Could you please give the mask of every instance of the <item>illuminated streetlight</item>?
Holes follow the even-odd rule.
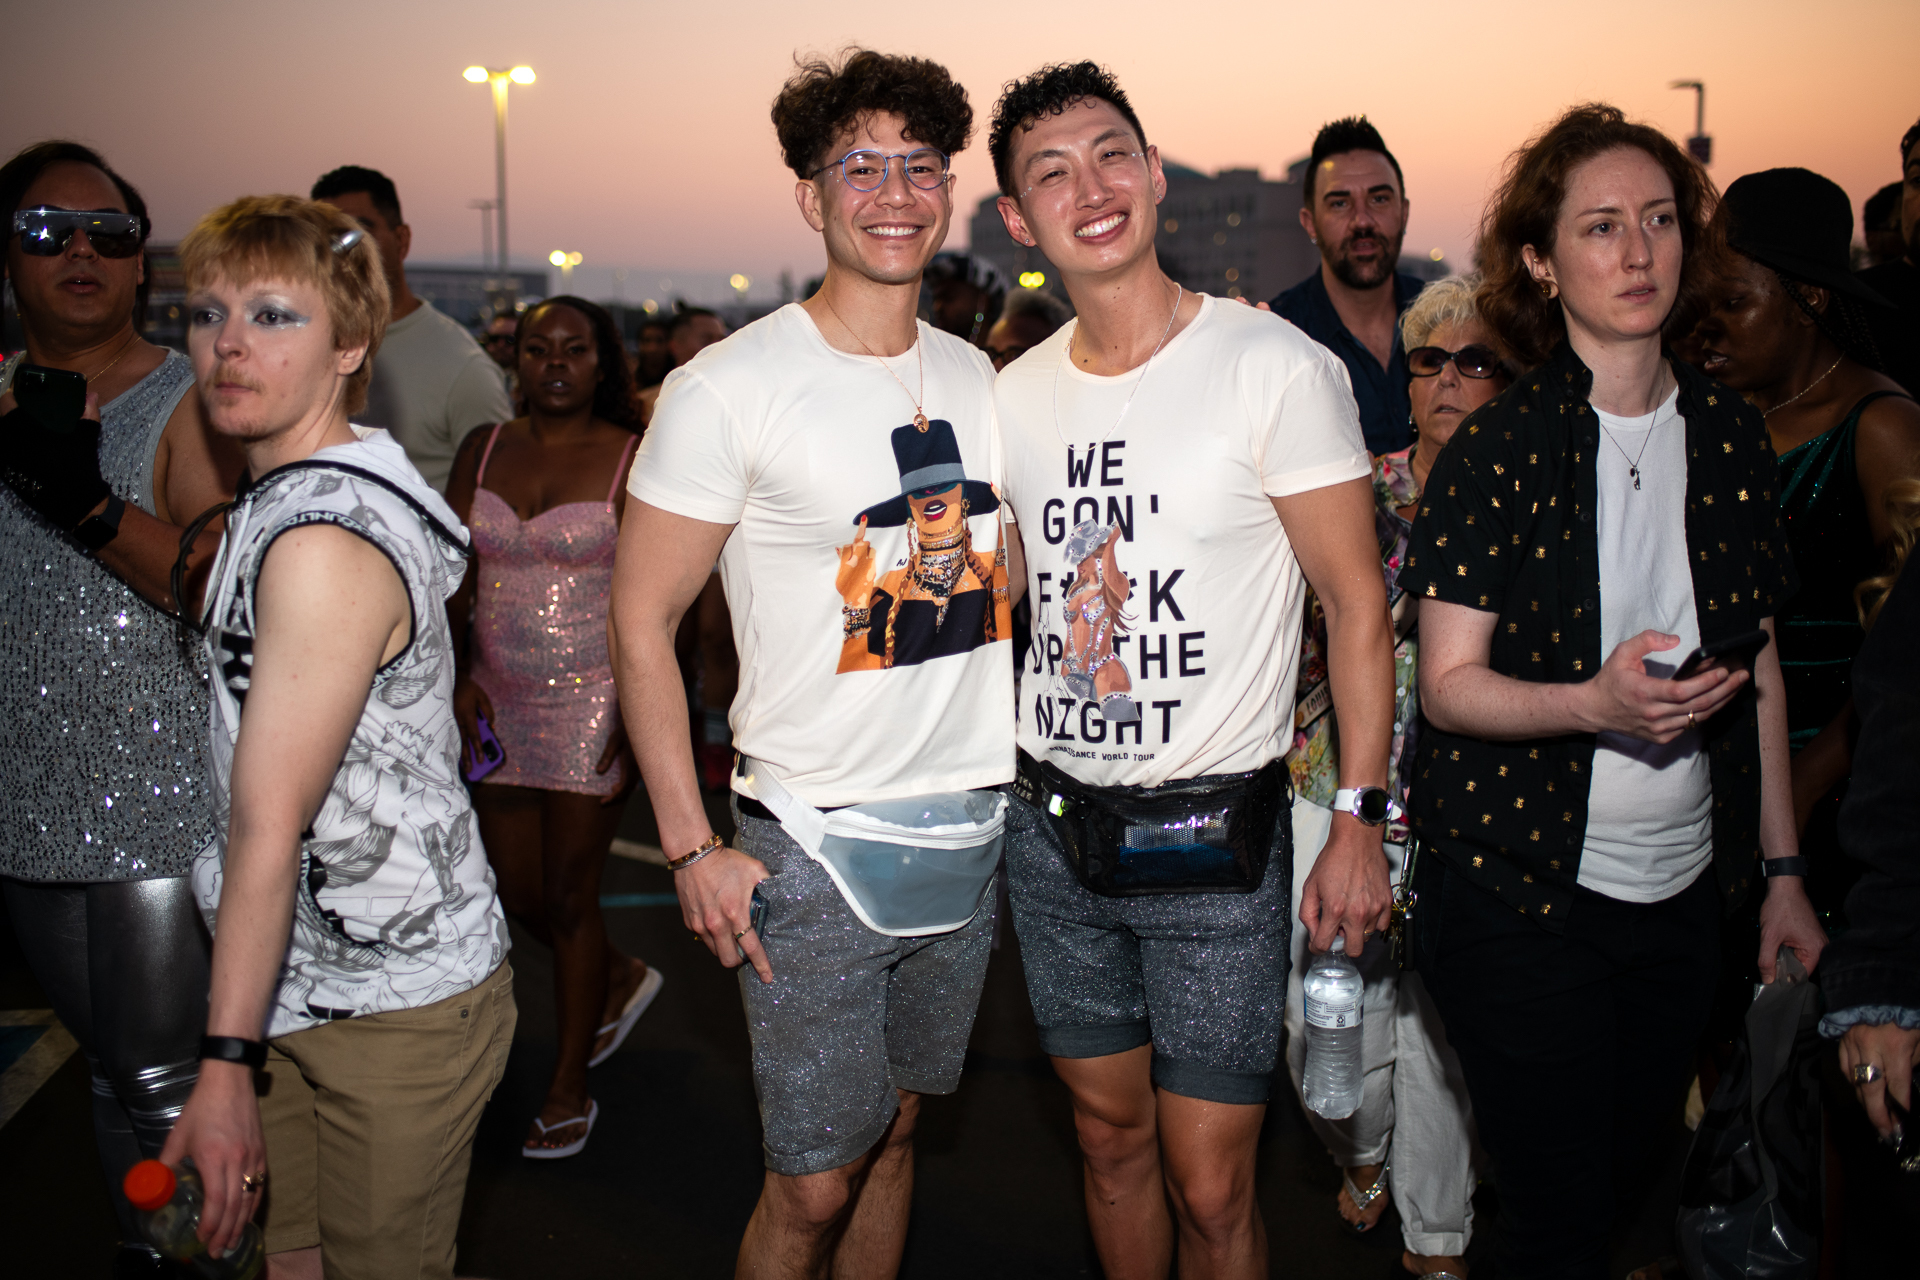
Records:
[[[1021,287],[1031,289],[1038,289],[1045,286],[1046,280],[1044,273],[1038,271],[1022,272],[1018,278],[1018,282]]]
[[[507,228],[506,173],[506,131],[508,91],[510,84],[530,85],[536,79],[532,69],[523,65],[507,69],[489,68],[475,65],[464,69],[463,78],[473,84],[487,83],[491,86],[495,120],[496,146],[496,196],[493,204],[498,246],[499,292],[510,296],[515,293],[510,274]]]
[[[1677,80],[1670,83],[1670,88],[1675,90],[1692,89],[1696,95],[1696,127],[1694,135],[1687,139],[1687,150],[1703,166],[1710,165],[1712,160],[1712,139],[1704,132],[1704,82],[1688,80]]]
[[[751,282],[749,277],[743,274],[735,273],[729,277],[730,287],[744,299]]]
[[[551,264],[561,268],[563,290],[570,285],[572,270],[583,261],[583,254],[577,251],[570,252],[556,249],[549,254],[548,259]]]

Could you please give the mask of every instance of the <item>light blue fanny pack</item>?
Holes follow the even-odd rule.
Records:
[[[795,798],[761,762],[742,758],[738,776],[750,793],[777,816],[786,832],[826,870],[850,908],[868,929],[893,936],[921,936],[951,932],[965,926],[978,911],[1001,855],[1008,800],[1000,792],[988,790],[949,791],[869,803],[823,812]]]

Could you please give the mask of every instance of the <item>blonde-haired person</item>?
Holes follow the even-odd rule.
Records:
[[[461,583],[468,534],[385,431],[350,426],[390,311],[376,249],[353,220],[326,204],[276,195],[243,199],[209,214],[180,245],[197,391],[214,431],[241,444],[253,480],[237,500],[208,589],[207,646],[212,672],[211,782],[217,834],[193,867],[196,893],[215,940],[201,1075],[161,1158],[192,1157],[207,1187],[201,1237],[224,1253],[257,1210],[271,1169],[274,1191],[262,1222],[275,1275],[368,1277],[449,1277],[474,1130],[504,1066],[515,1020],[506,928],[459,770],[447,599]]]
[[[1418,974],[1401,974],[1382,938],[1374,938],[1359,961],[1366,980],[1363,1023],[1365,1083],[1360,1106],[1350,1118],[1333,1122],[1306,1111],[1309,1123],[1344,1172],[1335,1207],[1353,1231],[1365,1234],[1383,1217],[1390,1196],[1398,1204],[1407,1273],[1421,1277],[1466,1277],[1465,1253],[1472,1234],[1473,1138],[1465,1081]],[[1477,276],[1452,277],[1428,284],[1400,319],[1416,440],[1409,448],[1374,457],[1375,526],[1395,622],[1395,704],[1388,787],[1405,809],[1419,721],[1416,678],[1418,601],[1396,586],[1414,516],[1434,461],[1464,419],[1506,387],[1510,378],[1476,309]],[[1325,618],[1312,595],[1308,597],[1294,746],[1288,758],[1294,784],[1295,904],[1330,829],[1339,768],[1335,714],[1326,697]],[[1296,932],[1287,1006],[1288,1066],[1299,1091],[1305,1063],[1304,932]],[[1408,832],[1404,816],[1390,819],[1384,848],[1395,876],[1403,866]]]

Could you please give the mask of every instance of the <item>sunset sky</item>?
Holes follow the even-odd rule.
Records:
[[[1673,78],[1705,80],[1717,183],[1772,165],[1805,165],[1840,181],[1856,204],[1898,174],[1897,139],[1920,115],[1920,5],[1911,0],[1732,0],[1654,5],[1456,3],[1187,3],[870,5],[712,0],[674,5],[603,0],[273,3],[70,0],[15,9],[9,19],[0,149],[66,134],[94,144],[146,193],[161,238],[177,238],[207,209],[241,194],[306,190],[316,175],[340,163],[369,164],[397,180],[419,262],[477,262],[481,223],[467,203],[494,190],[489,92],[460,78],[468,64],[532,65],[538,82],[512,91],[508,199],[515,261],[539,262],[555,247],[584,254],[574,291],[609,297],[638,301],[667,291],[709,295],[728,272],[749,274],[755,296],[771,296],[783,267],[802,280],[821,268],[820,247],[797,215],[766,112],[796,53],[857,44],[940,59],[970,89],[977,115],[976,143],[956,160],[956,247],[973,206],[993,189],[983,136],[1000,85],[1044,62],[1092,57],[1115,70],[1164,156],[1203,170],[1249,165],[1279,177],[1324,120],[1363,111],[1378,125],[1405,168],[1413,210],[1406,250],[1464,258],[1483,199],[1507,153],[1568,103],[1602,98],[1681,137],[1692,131],[1693,95],[1666,88]]]

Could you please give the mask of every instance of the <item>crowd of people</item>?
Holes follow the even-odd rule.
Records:
[[[1342,1174],[1331,1212],[1363,1234],[1397,1206],[1406,1276],[1466,1280],[1478,1184],[1497,1190],[1502,1276],[1606,1277],[1612,1232],[1696,1080],[1710,1091],[1747,1001],[1788,953],[1824,987],[1829,1075],[1860,1102],[1829,1112],[1846,1189],[1898,1187],[1920,1031],[1920,859],[1900,805],[1920,757],[1910,550],[1920,532],[1920,124],[1898,141],[1902,180],[1867,204],[1863,270],[1845,192],[1803,167],[1713,181],[1672,139],[1602,103],[1572,107],[1514,152],[1484,214],[1473,273],[1427,284],[1399,270],[1409,179],[1372,123],[1335,120],[1314,138],[1299,215],[1320,267],[1258,307],[1190,291],[1155,254],[1163,161],[1122,85],[1095,63],[1045,66],[1006,85],[986,133],[1007,234],[1053,263],[1067,298],[1013,286],[983,255],[941,251],[954,214],[950,162],[975,132],[968,93],[936,62],[858,50],[800,65],[771,108],[780,153],[828,265],[806,297],[736,331],[697,307],[647,321],[631,351],[605,308],[557,295],[467,332],[407,287],[408,228],[393,181],[358,165],[213,210],[183,240],[188,352],[140,337],[149,215],[136,187],[88,147],[45,141],[0,166],[6,272],[27,342],[3,367],[0,616],[16,685],[1,791],[0,888],[29,963],[93,1070],[96,1141],[124,1240],[120,1275],[165,1274],[119,1184],[137,1159],[192,1160],[206,1188],[200,1236],[217,1253],[259,1221],[273,1277],[449,1277],[473,1138],[516,1027],[508,915],[553,952],[559,1053],[523,1154],[553,1160],[584,1149],[599,1115],[588,1072],[619,1049],[664,978],[607,940],[599,877],[628,794],[644,783],[688,928],[740,981],[763,1131],[765,1179],[737,1261],[742,1277],[893,1276],[904,1249],[921,1099],[956,1089],[1001,911],[1010,911],[1041,1045],[1070,1096],[1093,1244],[1109,1277],[1265,1276],[1272,1251],[1254,1194],[1256,1145],[1277,1078],[1306,1100],[1304,965],[1341,949],[1364,976],[1360,1103],[1347,1118],[1306,1117]],[[1846,1220],[1827,1227],[1857,1267],[1898,1224]],[[734,831],[715,832],[702,793],[727,792]]]

